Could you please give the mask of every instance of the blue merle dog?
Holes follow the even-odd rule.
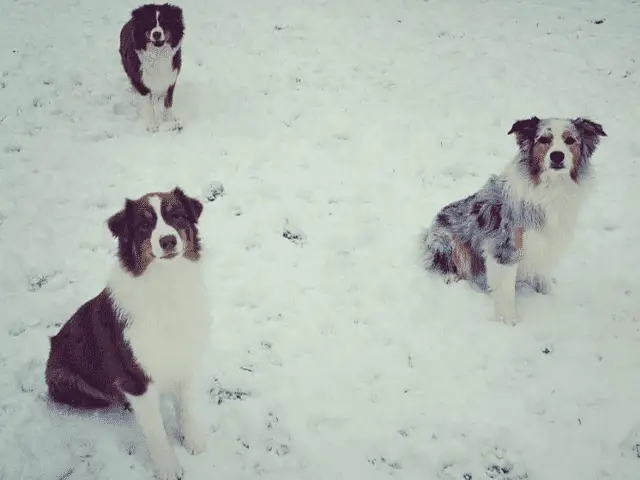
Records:
[[[436,216],[432,224],[422,235],[422,249],[425,268],[444,276],[446,282],[466,280],[483,290],[489,291],[494,298],[495,318],[514,325],[518,318],[515,302],[516,281],[529,283],[538,293],[547,294],[552,292],[555,283],[550,275],[552,269],[571,241],[579,211],[589,189],[592,177],[591,158],[602,136],[606,136],[602,126],[587,118],[566,119],[550,118],[541,119],[534,117],[514,122],[508,134],[514,134],[520,151],[500,175],[492,175],[480,190],[468,197],[445,206]]]

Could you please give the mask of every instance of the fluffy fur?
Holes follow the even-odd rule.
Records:
[[[515,134],[519,152],[500,175],[492,175],[481,189],[468,197],[445,206],[422,236],[422,243],[425,267],[444,276],[447,282],[465,279],[482,289],[490,291],[494,298],[496,318],[514,324],[518,317],[515,302],[516,281],[527,282],[539,292],[545,294],[550,293],[554,285],[551,275],[552,269],[571,241],[578,214],[588,191],[592,174],[590,161],[601,137],[606,135],[601,125],[585,118],[565,119],[531,117],[514,123],[508,134]]]
[[[183,474],[164,428],[160,408],[160,395],[168,392],[174,394],[185,447],[193,454],[205,449],[205,439],[200,429],[201,420],[198,415],[199,363],[208,344],[210,323],[208,298],[200,262],[201,254],[197,223],[203,208],[199,201],[189,197],[178,187],[169,192],[148,194],[136,200],[126,200],[124,208],[108,220],[109,229],[118,240],[118,262],[112,270],[105,289],[82,306],[51,340],[51,349],[45,375],[51,397],[55,401],[82,408],[95,408],[124,403],[133,409],[144,436],[158,477],[163,480],[177,480]]]
[[[120,31],[120,53],[122,65],[133,87],[141,98],[141,113],[145,120],[149,131],[156,131],[162,121],[172,120],[176,121],[172,113],[173,99],[175,87],[182,63],[182,52],[181,47],[185,29],[182,10],[176,6],[167,3],[163,4],[146,4],[132,11],[131,17]]]

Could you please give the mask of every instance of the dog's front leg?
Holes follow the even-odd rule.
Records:
[[[180,119],[175,115],[173,108],[173,100],[175,85],[171,85],[168,89],[164,97],[163,107],[163,120],[169,124],[171,129],[176,130],[182,130],[182,123]]]
[[[157,132],[159,128],[159,122],[156,115],[155,108],[158,103],[159,103],[157,97],[151,92],[141,98],[141,114],[146,124],[148,132]]]
[[[183,445],[190,453],[195,455],[204,451],[206,447],[206,439],[201,426],[203,420],[201,416],[201,406],[197,388],[198,384],[195,378],[188,378],[179,384],[177,394],[177,412],[181,428]]]
[[[150,456],[155,468],[156,476],[159,480],[182,480],[183,471],[169,442],[163,422],[160,407],[160,398],[158,389],[151,383],[145,393],[139,396],[127,395],[127,398],[139,424],[145,439]]]
[[[158,103],[158,100],[146,86],[139,80],[134,80],[131,81],[133,86],[138,95],[137,94],[138,102],[138,106],[140,114],[144,122],[146,123],[148,131],[153,132],[158,131],[159,123],[157,120],[154,109],[154,103]]]
[[[495,319],[509,324],[514,324],[518,321],[518,316],[515,299],[515,288],[518,270],[517,255],[517,250],[509,248],[502,244],[499,249],[491,249],[486,252],[486,269],[487,285],[494,302],[494,315]]]

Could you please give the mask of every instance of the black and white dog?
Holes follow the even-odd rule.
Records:
[[[443,207],[422,237],[422,250],[426,269],[443,274],[447,282],[465,279],[484,290],[489,290],[494,297],[496,318],[509,323],[515,323],[518,317],[515,302],[516,280],[528,283],[540,293],[550,293],[555,284],[550,275],[553,267],[569,244],[575,227],[578,213],[588,191],[592,173],[590,162],[601,136],[607,136],[601,125],[585,118],[568,119],[540,118],[535,117],[514,122],[508,134],[515,134],[519,151],[501,175],[493,175],[477,193]]]
[[[121,29],[119,50],[123,67],[133,87],[141,97],[141,112],[146,122],[148,131],[157,131],[162,120],[174,121],[172,109],[175,85],[182,66],[181,48],[184,31],[183,13],[180,7],[166,3],[164,4],[146,4],[132,11],[130,20]]]
[[[184,446],[189,452],[195,454],[205,450],[205,438],[198,406],[200,395],[199,372],[203,354],[208,346],[210,323],[209,299],[201,266],[201,248],[197,223],[203,209],[202,204],[176,187],[173,191],[147,194],[136,200],[126,200],[124,208],[108,220],[108,228],[118,240],[118,262],[114,265],[106,286],[99,294],[82,305],[50,340],[50,351],[45,374],[50,396],[54,401],[85,409],[124,405],[132,408],[140,426],[159,480],[176,480],[182,477],[182,471],[164,428],[160,406],[160,394],[174,393]]]

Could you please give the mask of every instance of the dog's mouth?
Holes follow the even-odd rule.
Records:
[[[179,255],[178,252],[169,252],[171,253],[167,253],[161,256],[157,256],[152,254],[153,258],[159,260],[167,260],[172,259],[178,256]]]
[[[550,167],[551,169],[556,170],[561,170],[565,168],[564,164],[551,164]]]
[[[163,40],[156,40],[152,41],[152,44],[157,47],[162,47],[165,43],[165,41]]]

